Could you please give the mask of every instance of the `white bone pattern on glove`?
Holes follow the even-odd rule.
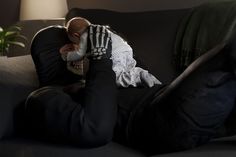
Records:
[[[93,59],[94,60],[99,60],[105,58],[106,58],[110,59],[111,55],[112,46],[111,45],[111,33],[107,26],[97,25],[90,25],[89,28],[89,39],[91,46],[91,51],[89,54],[89,58]]]

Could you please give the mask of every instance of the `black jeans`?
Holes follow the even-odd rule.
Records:
[[[179,86],[159,101],[155,102],[155,101],[147,103],[132,112],[128,128],[128,137],[131,145],[139,148],[151,154],[154,153],[163,153],[188,149],[193,148],[206,143],[213,138],[217,137],[220,129],[224,128],[224,124],[231,112],[236,100],[236,79],[226,53],[221,53],[202,65],[182,81]]]
[[[112,61],[107,59],[96,61],[91,61],[88,73],[87,72],[86,85],[84,91],[85,92],[77,93],[78,101],[74,101],[72,97],[59,88],[47,86],[39,89],[30,94],[26,102],[26,116],[28,133],[43,138],[60,141],[68,141],[73,142],[83,147],[92,147],[105,144],[112,139],[117,115],[117,89],[115,79],[115,74],[112,69]]]

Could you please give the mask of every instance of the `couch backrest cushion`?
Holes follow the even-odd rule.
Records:
[[[176,32],[180,21],[185,13],[187,13],[188,9],[178,10],[157,11],[139,12],[134,13],[134,12],[127,13],[117,12],[107,10],[93,9],[86,9],[72,8],[68,13],[66,18],[68,19],[72,18],[76,16],[80,16],[86,18],[95,24],[101,24],[110,25],[112,29],[113,29],[127,39],[128,43],[133,47],[135,57],[137,60],[139,65],[148,70],[158,78],[161,82],[166,83],[170,82],[176,76],[176,72],[172,62],[173,47],[175,39]]]
[[[13,57],[9,58],[0,56],[0,140],[2,137],[11,136],[14,131],[14,118],[13,114],[14,114],[17,106],[27,98],[28,94],[38,87],[38,82],[37,77],[32,59],[30,55],[25,55],[27,56]]]

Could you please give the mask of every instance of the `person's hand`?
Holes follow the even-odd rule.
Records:
[[[83,67],[83,60],[79,61],[72,61],[72,66],[76,69],[82,69]]]
[[[75,74],[83,76],[84,74],[83,64],[83,60],[79,61],[72,61],[67,63],[67,69]]]
[[[65,44],[65,45],[61,47],[59,51],[61,55],[64,55],[71,51],[73,51],[75,48],[73,44],[72,43],[70,44]]]
[[[111,42],[111,32],[108,28],[108,27],[100,25],[90,25],[89,28],[89,39],[91,46],[91,50],[88,55],[88,58],[94,60],[98,60],[103,59],[105,58],[110,59],[111,55],[112,47]]]
[[[63,59],[63,60],[67,60],[67,56],[69,52],[76,50],[75,49],[74,45],[72,43],[70,44],[65,44],[65,45],[61,47],[59,51]]]

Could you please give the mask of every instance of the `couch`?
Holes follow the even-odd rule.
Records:
[[[23,116],[19,106],[23,104],[29,93],[38,88],[39,83],[35,67],[29,51],[22,56],[0,57],[0,143],[0,157],[77,157],[77,156],[84,157],[104,157],[108,156],[119,157],[139,157],[148,155],[139,150],[131,148],[116,142],[112,142],[102,147],[88,149],[84,148],[79,148],[75,146],[67,144],[62,144],[42,141],[24,137],[17,128],[21,125],[19,122]],[[87,18],[94,23],[110,25],[115,30],[124,36],[133,48],[135,57],[138,61],[138,65],[148,70],[158,78],[162,83],[167,84],[171,83],[178,75],[175,67],[172,63],[172,58],[176,33],[179,25],[184,16],[191,9],[168,10],[124,13],[106,10],[94,9],[79,9],[78,12],[81,16]],[[236,156],[236,137],[226,137],[213,140],[208,144],[189,150],[164,154],[157,154],[152,156],[159,157],[175,157],[179,156],[183,157],[206,156]]]

